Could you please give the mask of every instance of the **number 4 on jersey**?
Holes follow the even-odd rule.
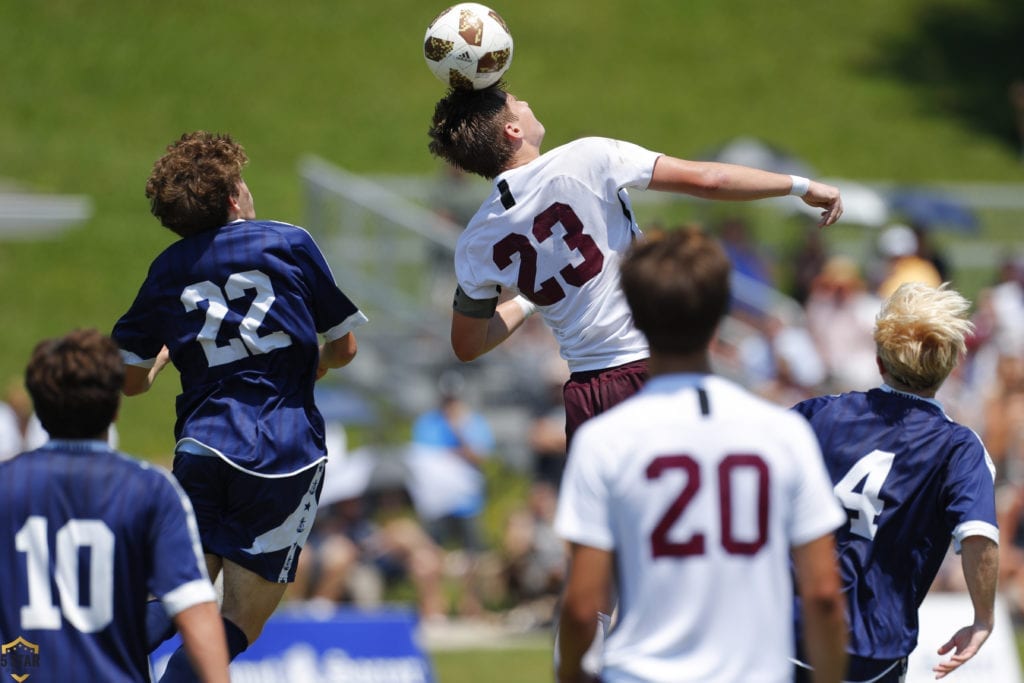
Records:
[[[877,519],[884,509],[884,504],[880,496],[881,489],[892,467],[895,453],[874,450],[857,461],[841,480],[834,485],[834,492],[844,508],[853,513],[850,520],[851,532],[872,541],[878,529]]]

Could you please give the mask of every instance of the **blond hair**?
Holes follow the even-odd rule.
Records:
[[[971,303],[957,292],[948,288],[948,282],[935,288],[915,281],[899,286],[885,302],[876,318],[874,337],[878,355],[884,367],[891,377],[914,391],[937,389],[946,379],[966,352],[966,337],[975,329],[973,324],[967,317]]]

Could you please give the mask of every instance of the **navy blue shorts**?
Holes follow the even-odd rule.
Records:
[[[856,682],[879,683],[904,683],[908,668],[908,658],[904,657],[896,660],[880,660],[865,658],[854,655],[849,655],[846,675],[843,680],[852,683]],[[794,683],[810,683],[811,679],[810,670],[804,666],[797,665],[795,669]]]
[[[287,583],[294,581],[298,555],[308,536],[314,520],[323,483],[325,460],[295,475],[273,478],[261,477],[236,468],[217,456],[177,452],[173,465],[173,473],[188,495],[194,508],[204,552],[230,560],[272,582]]]
[[[567,443],[570,443],[575,432],[584,421],[607,410],[638,392],[648,378],[647,360],[640,360],[607,369],[572,373],[563,388],[563,392],[566,415],[566,427]]]

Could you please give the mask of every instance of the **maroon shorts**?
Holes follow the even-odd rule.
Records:
[[[566,417],[566,427],[567,443],[571,443],[574,433],[583,422],[592,417],[605,411],[633,395],[644,385],[648,377],[647,360],[643,359],[607,369],[572,373],[563,388]]]

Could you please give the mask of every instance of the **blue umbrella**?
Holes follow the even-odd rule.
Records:
[[[904,189],[893,192],[889,197],[890,210],[895,214],[901,215],[909,223],[916,224],[928,229],[944,227],[963,232],[977,232],[979,225],[977,217],[972,209],[965,203],[947,194],[928,190]]]

